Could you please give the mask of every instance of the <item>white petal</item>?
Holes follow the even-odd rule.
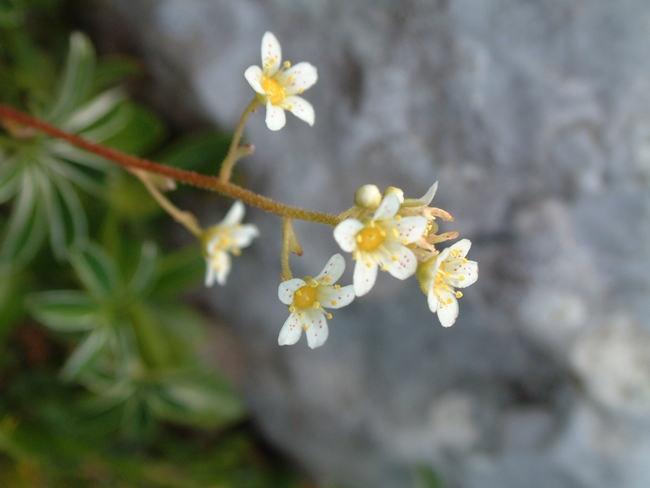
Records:
[[[461,252],[456,256],[458,257],[465,257],[469,251],[471,247],[471,241],[468,239],[462,239],[450,247],[450,250],[453,251],[457,250]]]
[[[373,220],[382,220],[394,217],[398,211],[400,207],[400,202],[398,196],[393,194],[390,194],[385,196],[382,200],[373,217]]]
[[[423,206],[427,206],[433,199],[437,190],[438,186],[438,181],[436,181],[429,189],[424,196],[419,199],[418,198],[418,203],[420,203],[422,207]]]
[[[353,278],[353,283],[355,295],[358,297],[365,295],[371,290],[375,283],[378,271],[378,265],[374,261],[364,260],[362,254],[357,261],[355,267]]]
[[[477,281],[478,275],[478,264],[474,261],[467,261],[467,263],[458,265],[453,267],[445,266],[444,270],[449,272],[451,276],[450,276],[444,280],[455,288],[464,288],[471,285]]]
[[[328,284],[332,285],[337,282],[343,273],[346,265],[343,257],[337,253],[331,257],[323,269],[314,279],[320,283]]]
[[[316,83],[318,77],[316,68],[308,62],[301,62],[291,67],[276,77],[281,84],[286,84],[285,87],[287,95],[292,95],[308,89]]]
[[[443,327],[449,327],[454,324],[459,313],[459,309],[458,302],[454,294],[447,291],[441,291],[439,296],[438,317]]]
[[[403,244],[405,239],[408,244],[414,242],[420,239],[426,230],[428,223],[426,218],[419,216],[413,216],[411,217],[404,217],[400,220],[396,220],[393,226],[398,232],[398,241]]]
[[[250,85],[256,92],[261,94],[265,94],[265,93],[261,85],[261,81],[263,74],[261,68],[257,66],[253,65],[246,69],[244,75],[246,79]]]
[[[232,230],[231,237],[234,242],[234,247],[239,248],[243,248],[249,246],[255,238],[259,236],[259,231],[257,227],[253,224],[246,224],[236,228]]]
[[[304,312],[303,313],[303,320],[307,328],[305,332],[307,337],[308,346],[313,349],[322,346],[328,338],[328,326],[325,314],[319,310],[309,310]]]
[[[313,107],[310,103],[301,97],[297,96],[287,96],[282,103],[282,107],[292,112],[296,116],[310,125],[313,126],[315,119],[315,115]]]
[[[430,309],[433,313],[436,313],[439,307],[440,303],[437,296],[434,292],[433,290],[433,286],[432,285],[429,289],[427,296],[428,305]]]
[[[417,268],[417,259],[412,251],[403,245],[392,242],[385,242],[384,247],[386,252],[379,255],[380,259],[380,265],[385,266],[391,275],[399,279],[403,280],[413,275]]]
[[[273,33],[267,31],[263,36],[261,48],[263,71],[266,76],[273,76],[278,70],[280,66],[282,57],[281,54],[281,47],[279,42]]]
[[[301,287],[306,285],[305,281],[301,279],[295,278],[290,280],[285,281],[280,284],[278,290],[278,296],[281,302],[286,305],[290,305],[293,303],[294,297],[295,292]]]
[[[216,280],[218,284],[222,285],[222,286],[226,284],[227,277],[230,271],[231,267],[231,260],[230,255],[226,252],[221,251],[217,251],[211,258],[210,266],[215,270],[216,274]]]
[[[241,201],[236,200],[220,224],[222,226],[233,226],[241,222],[244,216],[245,212],[245,206]]]
[[[278,344],[282,346],[283,345],[291,345],[296,343],[299,339],[301,335],[302,331],[302,323],[298,314],[293,312],[285,322],[280,332],[278,339]]]
[[[347,252],[352,252],[357,246],[356,240],[355,238],[359,231],[365,227],[363,223],[355,219],[346,219],[338,224],[334,230],[334,238],[342,249]]]
[[[348,305],[355,299],[354,289],[353,285],[348,285],[337,290],[336,288],[328,286],[319,286],[317,299],[323,308],[337,309]]]
[[[266,117],[265,121],[267,126],[270,130],[275,131],[279,130],[284,127],[286,122],[286,118],[283,107],[276,106],[272,105],[269,100],[266,105]]]
[[[212,267],[210,263],[210,259],[206,259],[206,266],[205,287],[209,287],[213,286],[215,279],[215,271]]]

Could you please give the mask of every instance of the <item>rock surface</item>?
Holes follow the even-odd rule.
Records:
[[[306,95],[317,111],[313,129],[289,114],[287,126],[277,134],[266,130],[262,114],[254,114],[245,132],[258,151],[242,163],[253,189],[289,204],[336,213],[350,206],[355,188],[367,183],[404,188],[407,197],[419,197],[437,179],[441,185],[433,203],[451,212],[457,220],[442,230],[457,230],[474,243],[469,257],[479,262],[481,277],[464,295],[459,320],[450,330],[441,328],[413,278],[402,283],[382,273],[373,292],[334,314],[327,345],[312,352],[303,341],[293,347],[277,347],[277,335],[287,313],[275,294],[281,267],[279,219],[251,210],[248,219],[258,224],[263,236],[236,261],[227,287],[213,291],[215,308],[235,324],[250,363],[250,373],[241,385],[266,435],[321,481],[382,488],[411,486],[416,465],[434,465],[449,486],[466,488],[579,487],[640,488],[650,486],[650,15],[648,0],[607,1],[423,0],[105,0],[101,3],[123,19],[162,83],[191,93],[201,111],[222,126],[232,128],[253,94],[242,74],[250,64],[259,64],[259,46],[263,31],[272,30],[282,43],[284,56],[294,62],[306,60],[319,67],[319,81]],[[317,273],[337,248],[328,227],[297,223],[296,230],[306,255],[293,259],[295,276]],[[341,283],[351,282],[349,270]]]

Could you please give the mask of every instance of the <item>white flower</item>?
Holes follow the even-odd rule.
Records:
[[[266,124],[270,130],[280,130],[285,124],[286,120],[284,110],[288,110],[310,125],[314,124],[314,110],[311,104],[297,95],[314,85],[317,80],[317,69],[309,63],[302,62],[292,66],[287,60],[281,65],[281,47],[276,37],[270,32],[266,32],[263,37],[261,49],[262,53],[262,68],[254,65],[249,67],[245,72],[245,77],[260,99],[266,106]]]
[[[230,254],[238,255],[241,249],[250,245],[254,238],[259,235],[259,229],[253,224],[241,224],[245,211],[245,207],[241,201],[236,201],[220,223],[207,229],[202,237],[203,247],[203,253],[206,259],[207,269],[205,280],[205,286],[213,286],[215,279],[221,285],[225,285],[231,266]]]
[[[467,260],[466,256],[471,246],[469,239],[464,239],[445,249],[441,253],[420,265],[417,272],[423,292],[427,294],[429,307],[432,312],[437,313],[439,320],[444,327],[449,327],[454,324],[459,312],[459,308],[457,299],[462,297],[462,293],[454,288],[464,288],[476,282],[478,275],[478,266],[476,262]]]
[[[374,285],[377,275],[378,267],[399,279],[405,279],[414,274],[417,266],[416,256],[406,245],[419,240],[427,228],[427,221],[424,217],[416,216],[402,217],[396,214],[400,208],[400,201],[397,195],[390,194],[385,196],[379,205],[372,218],[366,218],[363,222],[353,218],[347,219],[338,224],[334,231],[334,238],[344,251],[353,253],[353,258],[357,261],[355,266],[353,282],[356,296],[365,295]]]
[[[341,254],[334,254],[316,278],[291,279],[280,284],[278,294],[280,301],[288,306],[291,313],[281,329],[278,340],[279,345],[288,345],[295,344],[299,339],[303,330],[305,330],[309,347],[313,349],[322,345],[328,337],[328,330],[327,319],[331,318],[331,314],[325,312],[324,308],[338,309],[351,303],[355,297],[352,285],[341,287],[335,284],[345,270],[345,262]]]

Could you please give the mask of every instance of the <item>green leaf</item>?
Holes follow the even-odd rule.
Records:
[[[433,469],[430,466],[424,465],[418,468],[418,475],[416,481],[416,488],[442,488],[443,486],[441,479]]]
[[[27,302],[29,309],[36,319],[44,325],[56,331],[69,333],[90,330],[98,325],[97,317],[99,312],[99,307],[96,301],[91,298],[84,292],[78,291],[67,290],[63,291],[50,291],[29,295]]]
[[[126,99],[124,92],[117,87],[116,89],[108,90],[97,96],[74,111],[61,127],[67,131],[76,133],[87,129],[97,123],[111,112],[117,108],[118,104]]]
[[[145,242],[142,247],[140,262],[128,286],[129,294],[135,296],[142,294],[150,285],[155,275],[157,258],[157,248],[153,242]]]
[[[165,149],[155,156],[156,160],[168,165],[179,167],[184,169],[216,174],[219,170],[222,161],[227,154],[231,140],[230,136],[219,131],[213,131],[191,134],[167,146]]]
[[[100,140],[103,144],[129,154],[142,155],[153,150],[161,143],[165,135],[165,129],[163,124],[157,116],[152,112],[138,105],[131,102],[121,104],[115,112],[117,117],[120,111],[124,111],[124,115],[128,115],[128,119],[125,125],[120,131],[116,131],[111,134],[104,132],[98,135],[94,130],[83,134],[90,138],[101,136],[101,139],[90,139],[93,140]]]
[[[62,85],[56,103],[47,118],[52,124],[59,124],[64,121],[69,114],[86,99],[89,94],[92,84],[95,61],[95,54],[91,42],[84,34],[77,32],[70,35],[70,48],[66,64]]]
[[[67,360],[60,374],[62,379],[66,381],[71,381],[83,374],[85,370],[90,368],[97,359],[100,358],[111,335],[111,330],[105,326],[94,330],[84,339]]]
[[[107,58],[103,57],[101,61],[95,69],[94,84],[96,89],[101,90],[111,87],[115,85],[129,80],[141,74],[143,70],[141,64],[137,59],[117,54],[119,55],[113,55]]]
[[[90,244],[84,249],[80,249],[75,252],[70,254],[69,259],[79,278],[93,296],[102,299],[117,295],[120,290],[120,282],[116,266],[113,260],[98,246],[94,244]]]
[[[204,277],[206,264],[199,245],[194,244],[177,251],[164,255],[160,263],[158,280],[156,286],[152,291],[152,295],[161,296],[172,296],[201,285]]]
[[[44,210],[39,200],[36,179],[33,171],[28,170],[23,172],[21,189],[14,206],[0,251],[0,264],[12,264],[23,265],[30,261],[39,249],[46,234],[46,227],[47,223]]]
[[[157,394],[149,399],[150,406],[161,417],[171,421],[211,428],[227,425],[241,420],[245,414],[245,407],[240,397],[224,382],[212,375],[202,374],[196,371],[186,377],[170,379],[161,383]]]
[[[14,158],[3,158],[0,162],[0,204],[10,199],[19,191],[22,172],[22,168],[18,161]]]

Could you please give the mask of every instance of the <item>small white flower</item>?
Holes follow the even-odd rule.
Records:
[[[254,65],[249,67],[245,72],[245,77],[260,99],[266,106],[266,124],[270,130],[279,130],[285,125],[286,121],[284,110],[290,110],[294,115],[313,126],[315,117],[312,105],[297,94],[301,94],[317,82],[317,69],[309,63],[302,62],[292,66],[287,60],[281,65],[281,47],[276,37],[270,32],[266,32],[263,37],[261,49],[262,53],[262,68]]]
[[[400,208],[400,198],[394,194],[389,194],[383,198],[372,218],[366,218],[363,222],[352,218],[341,221],[334,230],[334,238],[344,251],[353,253],[353,257],[356,261],[353,282],[356,296],[366,295],[374,285],[379,267],[399,279],[406,279],[415,273],[417,266],[416,255],[406,246],[420,239],[427,228],[427,220],[420,216],[401,217],[397,214]]]
[[[459,313],[458,298],[462,298],[462,293],[454,288],[464,288],[476,282],[478,275],[478,264],[474,261],[467,260],[466,256],[471,246],[469,239],[464,239],[447,248],[439,254],[420,265],[417,272],[423,292],[427,294],[429,309],[438,315],[439,320],[444,327],[449,327],[454,324]]]
[[[205,286],[212,286],[216,280],[220,285],[225,285],[231,266],[230,254],[238,255],[241,249],[250,245],[254,238],[259,235],[259,229],[253,224],[241,224],[245,211],[245,207],[241,201],[236,201],[220,223],[207,229],[202,237],[203,247],[203,253],[206,259],[207,269],[205,280]]]
[[[278,340],[279,345],[288,345],[295,344],[299,339],[303,330],[305,330],[309,347],[313,349],[322,345],[328,337],[328,330],[327,319],[331,318],[331,314],[325,312],[324,308],[338,309],[351,303],[355,297],[352,285],[341,287],[335,284],[345,270],[345,262],[341,254],[335,254],[315,278],[292,279],[281,283],[278,290],[278,294],[280,301],[288,306],[291,313],[281,329]]]

